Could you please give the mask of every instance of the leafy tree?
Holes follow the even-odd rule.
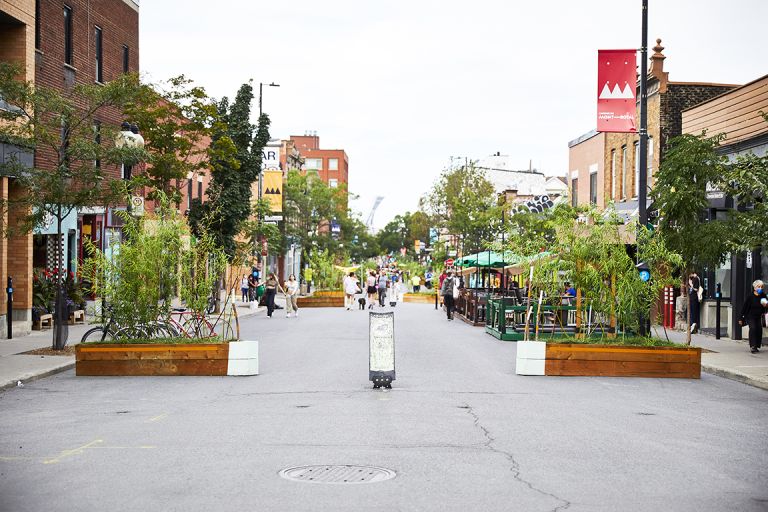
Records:
[[[19,67],[0,62],[0,97],[14,107],[0,110],[0,140],[33,150],[38,154],[53,157],[53,168],[25,168],[18,162],[5,163],[0,170],[1,175],[12,177],[25,192],[20,197],[3,201],[1,205],[6,212],[10,208],[24,212],[20,225],[14,227],[24,233],[42,225],[47,216],[55,220],[58,239],[62,238],[62,223],[67,216],[83,207],[114,204],[126,198],[126,189],[122,180],[117,179],[117,165],[123,163],[134,164],[144,159],[144,151],[137,148],[117,148],[109,142],[114,140],[115,130],[99,124],[99,120],[106,111],[121,110],[137,96],[139,85],[136,75],[123,75],[105,84],[77,85],[64,92],[18,80]],[[53,333],[53,349],[63,349],[66,344],[65,317],[64,272],[58,271],[56,306],[57,316]],[[64,269],[64,263],[61,248],[57,243],[57,268]],[[8,226],[3,226],[4,235],[9,233]]]
[[[498,202],[493,186],[487,179],[482,171],[472,164],[444,170],[432,190],[424,199],[424,204],[439,228],[459,238],[465,254],[479,252],[495,241],[501,229],[501,207]]]
[[[685,134],[674,138],[669,143],[664,161],[656,176],[656,183],[651,195],[659,213],[659,232],[667,247],[681,256],[683,275],[682,290],[687,288],[687,276],[695,269],[716,267],[724,263],[732,245],[733,221],[728,219],[715,219],[705,222],[705,213],[708,206],[707,186],[720,184],[728,166],[725,158],[717,153],[717,147],[723,139],[722,135],[710,137]],[[688,293],[684,293],[687,309],[690,313]],[[686,329],[688,345],[690,343],[690,330]]]
[[[285,240],[300,244],[302,248],[302,261],[310,261],[310,252],[313,248],[320,252],[327,251],[332,257],[340,254],[339,241],[330,235],[330,223],[333,218],[342,225],[342,237],[354,236],[348,220],[346,187],[331,187],[320,179],[316,173],[309,172],[305,173],[290,169],[284,187],[285,206],[284,211],[284,222]]]
[[[195,234],[201,233],[203,229],[211,235],[218,246],[223,248],[230,260],[236,255],[237,238],[251,214],[251,188],[261,172],[262,162],[262,151],[269,139],[269,118],[265,113],[260,116],[257,129],[250,121],[251,103],[253,99],[253,89],[249,82],[240,87],[232,105],[225,96],[217,105],[217,115],[222,122],[214,127],[208,152],[212,180],[207,191],[208,201],[202,204],[199,200],[193,200],[190,215],[190,222]],[[204,219],[209,223],[204,228],[199,224]]]
[[[192,81],[180,75],[159,86],[142,84],[135,99],[126,106],[125,113],[127,118],[138,125],[144,138],[148,164],[144,173],[135,180],[137,185],[148,186],[153,190],[148,196],[154,200],[156,189],[178,206],[181,198],[179,185],[191,173],[209,168],[209,157],[208,142],[213,131],[221,131],[222,127],[216,104],[207,95],[202,87],[192,85]]]

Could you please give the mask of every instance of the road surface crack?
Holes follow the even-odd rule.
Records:
[[[488,429],[480,421],[479,415],[475,411],[473,407],[465,403],[461,408],[466,410],[467,413],[473,418],[474,426],[480,430],[485,438],[484,446],[491,452],[501,455],[507,459],[510,465],[510,470],[513,476],[513,479],[524,485],[533,491],[545,496],[550,497],[562,503],[551,511],[556,512],[567,509],[571,506],[571,502],[551,493],[545,491],[535,486],[521,476],[521,469],[519,464],[512,453],[501,449],[494,446],[496,439]]]

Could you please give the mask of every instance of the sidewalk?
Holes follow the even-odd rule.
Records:
[[[50,356],[46,355],[31,355],[22,353],[33,350],[52,347],[52,329],[42,331],[33,331],[29,335],[0,340],[0,390],[15,386],[19,381],[23,383],[45,377],[75,367],[75,355]],[[85,332],[92,327],[98,325],[98,321],[87,325],[69,325],[68,345],[74,345],[78,343]],[[267,309],[261,306],[252,311],[246,304],[237,301],[238,315],[240,319],[258,314]]]
[[[691,345],[708,351],[702,353],[702,370],[706,372],[733,380],[739,381],[752,386],[768,390],[768,346],[764,345],[761,353],[751,354],[747,340],[739,341],[724,337],[718,340],[713,336],[707,336],[693,333]],[[670,340],[679,343],[685,343],[686,333],[667,329],[666,333]],[[656,326],[654,330],[655,335],[662,339],[666,336],[663,329]]]

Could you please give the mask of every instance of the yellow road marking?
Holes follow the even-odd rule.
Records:
[[[82,454],[85,449],[93,447],[97,444],[103,443],[103,440],[97,439],[87,444],[75,449],[62,451],[59,456],[52,459],[44,460],[43,463],[46,464],[51,464],[60,462],[64,458],[74,455]]]
[[[168,413],[163,413],[159,415],[158,415],[147,420],[147,422],[155,422],[163,419],[168,416]]]

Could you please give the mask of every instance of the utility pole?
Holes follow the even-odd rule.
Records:
[[[647,47],[648,25],[648,0],[642,0],[642,37],[641,48],[640,95],[640,103],[639,160],[639,178],[638,191],[639,213],[639,223],[641,228],[645,228],[648,222],[647,209],[647,191],[648,185],[647,181],[648,133],[647,108]]]

